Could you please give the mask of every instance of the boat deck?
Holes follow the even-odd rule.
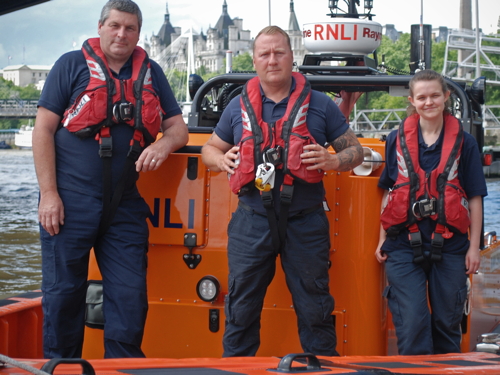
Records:
[[[105,359],[84,361],[71,364],[63,363],[72,360],[61,360],[60,364],[52,362],[43,367],[47,360],[22,360],[22,365],[57,374],[92,374],[92,370],[97,374],[161,375],[165,374],[194,375],[266,374],[279,373],[345,374],[357,373],[363,374],[500,374],[500,356],[494,354],[474,352],[465,354],[453,354],[426,356],[361,356],[339,357],[320,357],[300,355],[290,355],[283,358],[271,357],[164,359],[155,358],[143,359]],[[0,369],[0,374],[23,374],[29,372],[8,364]]]

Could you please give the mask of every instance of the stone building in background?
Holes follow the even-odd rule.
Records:
[[[186,65],[189,45],[187,40],[192,33],[194,57],[194,69],[204,66],[207,72],[219,72],[224,66],[224,61],[227,51],[231,51],[235,57],[248,51],[252,55],[253,40],[250,30],[243,30],[243,19],[230,17],[226,0],[223,0],[222,12],[214,27],[209,27],[204,34],[203,29],[199,32],[186,30],[172,25],[167,3],[163,24],[157,34],[153,34],[148,41],[146,37],[140,44],[148,53],[152,59],[156,61],[165,69],[176,67],[180,69]],[[288,29],[284,28],[290,36],[292,47],[295,57],[295,61],[300,65],[306,52],[303,45],[301,29],[294,11],[293,0],[290,0],[290,13]]]
[[[21,65],[10,65],[5,67],[1,72],[1,76],[6,80],[12,81],[15,85],[21,87],[25,87],[32,83],[36,88],[40,90],[42,89],[49,72],[50,72],[51,66],[39,65],[27,65],[23,64]]]

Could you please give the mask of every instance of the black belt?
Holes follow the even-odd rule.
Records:
[[[322,207],[322,204],[318,204],[316,205],[306,209],[304,209],[289,217],[303,216],[307,214],[311,213],[317,210]],[[267,214],[258,212],[256,211],[246,204],[239,200],[238,205],[240,207],[249,212],[262,216],[267,217]]]

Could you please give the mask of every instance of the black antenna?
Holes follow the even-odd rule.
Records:
[[[326,15],[335,18],[337,17],[342,18],[358,18],[365,17],[372,21],[373,14],[370,13],[373,7],[373,0],[363,0],[364,9],[365,13],[358,13],[356,5],[360,7],[360,0],[343,0],[347,5],[347,11],[342,10],[339,6],[339,0],[328,0],[328,6],[331,12]]]
[[[425,64],[425,44],[423,26],[423,0],[421,0],[421,9],[420,22],[420,26],[419,53],[419,60],[418,67],[417,71],[424,70],[426,69]]]

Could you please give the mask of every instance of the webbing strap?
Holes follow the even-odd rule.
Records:
[[[112,182],[111,178],[112,162],[111,155],[112,157],[112,139],[109,127],[102,127],[100,131],[96,136],[99,143],[99,154],[103,162],[102,181],[102,212],[99,230],[99,234],[103,233],[108,229],[103,227],[103,223],[108,222],[107,218],[109,215],[111,198]]]
[[[280,246],[279,250],[280,252],[286,241],[287,224],[288,222],[289,210],[291,203],[293,195],[293,189],[294,189],[293,185],[289,185],[283,184],[281,189],[280,198],[280,212],[278,228],[279,232],[278,232],[280,240]]]
[[[272,191],[262,192],[261,197],[264,207],[266,209],[274,250],[275,248],[276,253],[280,253],[286,241],[287,228],[289,211],[293,195],[293,185],[287,185],[283,184],[280,195],[280,210],[279,221],[276,217],[272,195]]]
[[[135,138],[131,140],[131,144],[124,167],[113,193],[111,193],[112,187],[111,171],[112,173],[111,157],[101,157],[103,161],[103,210],[99,230],[99,235],[104,235],[109,228],[116,213],[122,197],[126,184],[134,170],[135,163],[137,160],[143,148],[141,145],[141,140]]]
[[[431,260],[436,262],[442,260],[442,248],[444,244],[444,238],[448,236],[444,233],[447,233],[447,228],[443,225],[438,223],[436,226],[435,231],[432,235],[431,244]]]
[[[275,213],[274,208],[274,204],[272,194],[272,190],[270,191],[262,192],[261,197],[264,207],[267,213],[267,217],[270,229],[272,239],[272,243],[274,248],[276,252],[279,252],[281,247],[281,242],[279,234],[278,224]]]
[[[431,248],[430,261],[435,262],[439,262],[442,258],[442,248],[444,244],[444,238],[449,237],[448,232],[445,226],[441,224],[437,224],[435,230],[432,235],[431,244]],[[413,261],[416,263],[422,263],[425,259],[424,255],[422,251],[422,241],[421,234],[418,228],[417,224],[412,224],[409,228],[409,240],[414,252],[414,257]]]
[[[413,249],[414,255],[413,262],[418,264],[423,262],[424,260],[424,255],[422,249],[422,239],[421,234],[417,225],[417,224],[413,223],[415,224],[410,225],[408,229],[409,229],[409,238],[410,244]]]

